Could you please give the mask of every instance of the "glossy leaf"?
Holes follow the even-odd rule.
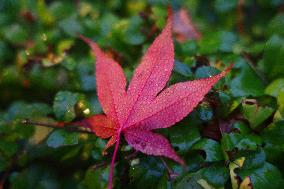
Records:
[[[193,145],[192,149],[199,150],[204,150],[206,154],[206,161],[208,161],[210,162],[222,160],[224,158],[222,152],[221,153],[221,148],[219,143],[211,139],[204,139],[206,138],[202,139]]]

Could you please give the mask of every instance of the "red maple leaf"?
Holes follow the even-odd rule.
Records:
[[[184,42],[189,39],[194,39],[196,40],[201,38],[201,34],[196,28],[191,19],[191,18],[187,12],[187,10],[183,8],[182,8],[177,11],[174,12],[173,19],[173,31],[176,35],[176,37],[177,41],[182,42]]]
[[[175,152],[166,138],[151,131],[155,129],[170,127],[188,115],[198,104],[209,91],[213,85],[227,73],[229,69],[215,76],[208,78],[185,82],[175,84],[163,90],[170,77],[174,62],[174,48],[172,36],[172,17],[170,13],[167,23],[161,34],[157,37],[147,51],[135,72],[135,73],[126,91],[126,78],[120,65],[102,51],[95,42],[82,36],[81,38],[90,45],[96,58],[96,72],[97,94],[105,115],[96,115],[77,123],[90,128],[98,137],[105,138],[110,138],[105,148],[106,149],[116,143],[111,164],[108,188],[112,188],[112,182],[113,172],[116,156],[118,150],[121,134],[123,134],[127,142],[135,149],[149,155],[164,156],[170,158],[183,165],[185,163]]]

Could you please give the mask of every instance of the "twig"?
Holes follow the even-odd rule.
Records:
[[[237,9],[237,24],[238,30],[240,34],[244,34],[244,22],[243,24],[244,17],[243,12],[243,8],[245,1],[246,0],[238,0]]]
[[[136,157],[139,152],[140,151],[134,151],[134,152],[126,156],[125,157],[126,160],[131,160],[135,158],[136,158]]]
[[[161,160],[163,164],[167,171],[169,181],[171,182],[172,180],[179,176],[177,173],[174,173],[162,157],[160,157]]]
[[[96,164],[91,167],[94,171],[95,170],[99,168],[107,166],[107,164],[110,162],[106,161],[102,161],[104,162],[98,163]]]
[[[83,133],[92,134],[94,133],[86,128],[82,127],[78,127],[72,126],[74,125],[64,127],[65,125],[61,123],[51,124],[50,123],[38,122],[32,121],[28,119],[25,119],[21,121],[22,124],[36,126],[46,127],[56,129],[65,129],[66,131],[73,132],[78,132]]]

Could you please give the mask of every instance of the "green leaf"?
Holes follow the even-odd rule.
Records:
[[[199,67],[196,71],[195,74],[195,78],[199,79],[200,78],[207,78],[217,74],[221,72],[217,69],[213,67],[209,66],[201,66],[203,67]]]
[[[79,134],[74,132],[69,132],[62,130],[58,129],[60,130],[55,130],[48,138],[46,142],[49,147],[56,148],[64,146],[67,146],[74,145],[78,144],[79,136]]]
[[[128,44],[133,45],[138,45],[142,44],[145,40],[145,36],[140,32],[141,24],[142,26],[143,21],[140,17],[136,16],[133,17],[132,16],[129,22],[128,27],[123,36],[124,36],[123,40]]]
[[[210,121],[213,117],[213,111],[211,107],[207,104],[203,103],[204,104],[201,104],[198,108],[199,115],[201,120],[204,121]]]
[[[76,116],[74,107],[77,102],[79,99],[79,95],[68,91],[61,91],[57,93],[54,100],[53,108],[55,115],[58,118],[56,119],[62,120],[67,122],[72,121],[75,117]]]
[[[277,34],[283,36],[284,36],[284,14],[282,13],[278,14],[270,21],[268,28],[268,32],[270,35]]]
[[[26,169],[25,169],[20,172],[15,172],[11,175],[10,180],[12,189],[13,188],[22,189],[31,188],[48,189],[50,188],[55,189],[59,189],[60,187],[60,183],[58,183],[57,176],[56,172],[55,172],[47,167],[42,167],[35,165],[31,165],[31,166]]]
[[[231,80],[230,87],[231,92],[234,97],[249,96],[260,96],[264,94],[264,85],[260,79],[257,75],[247,64],[244,60],[242,60],[239,62],[240,68],[240,73],[239,73]]]
[[[109,12],[106,14],[104,14],[100,21],[100,33],[101,35],[106,37],[107,36],[110,34],[113,28],[118,21],[118,18],[113,14]]]
[[[263,136],[264,141],[266,144],[266,148],[272,148],[277,149],[277,148],[281,150],[282,151],[284,151],[283,136],[284,138],[284,121],[279,121],[271,124],[267,127],[265,128],[261,134],[262,138]]]
[[[18,149],[18,145],[15,143],[14,142],[0,141],[0,153],[2,153],[5,157],[10,158],[16,153]]]
[[[74,37],[78,35],[80,33],[82,33],[83,29],[80,23],[77,21],[76,16],[71,16],[59,22],[58,25],[64,32],[70,36]]]
[[[98,189],[105,188],[107,187],[108,179],[109,169],[107,168],[97,168],[95,169],[88,169],[85,174],[84,181],[83,179],[82,183],[86,189]]]
[[[7,114],[6,118],[9,120],[20,119],[33,118],[45,116],[51,113],[52,111],[51,107],[46,104],[40,103],[30,103],[30,104],[23,102],[14,102],[10,107],[7,112]]]
[[[258,146],[259,145],[260,145],[262,140],[261,139],[259,136],[251,134],[249,135],[244,135],[237,133],[228,133],[230,134],[224,133],[221,140],[222,148],[226,151],[231,151],[235,149],[233,148],[236,148],[240,150],[256,150]]]
[[[175,188],[178,189],[205,189],[198,183],[198,179],[199,180],[201,179],[201,175],[199,173],[195,173],[193,174],[189,174],[185,176],[178,182],[176,184]]]
[[[273,35],[266,44],[264,51],[263,58],[263,60],[260,65],[263,72],[266,73],[270,80],[271,79],[275,79],[275,78],[283,76],[284,72],[284,63],[283,65],[284,59],[284,39],[276,35]]]
[[[225,1],[227,0],[216,0],[215,3],[215,9],[219,12],[227,12],[235,8],[237,4],[237,0]]]
[[[265,92],[267,94],[274,97],[277,97],[281,89],[284,89],[284,78],[280,78],[278,79],[277,79],[273,81],[266,87]]]
[[[28,34],[27,32],[21,25],[17,24],[12,24],[3,29],[4,30],[3,32],[4,36],[7,40],[13,44],[20,44],[24,42],[28,39]]]
[[[238,39],[237,38],[236,34],[232,32],[221,32],[221,38],[220,51],[225,52],[232,52],[233,50],[233,48]],[[228,2],[227,0],[226,2]]]
[[[215,32],[209,33],[210,34],[206,34],[206,36],[201,36],[203,37],[199,40],[198,41],[199,52],[202,54],[207,54],[216,53],[218,50],[219,45],[220,47],[220,43],[221,43],[219,38],[220,34]]]
[[[175,60],[174,65],[174,71],[178,73],[183,76],[188,77],[192,76],[192,72],[190,68],[188,67],[189,66],[179,61]]]
[[[265,162],[266,158],[266,155],[264,151],[262,150],[258,150],[256,151],[247,151],[246,154],[246,159],[242,167],[244,169],[251,169],[263,166]]]
[[[135,188],[139,189],[150,188],[155,188],[159,184],[159,180],[160,180],[163,174],[164,167],[159,159],[150,157],[146,157],[148,158],[139,159],[138,162],[140,162],[136,165],[131,166],[129,171],[129,175],[131,179],[129,186],[129,188]]]
[[[275,189],[281,189],[283,185],[283,179],[280,172],[276,167],[271,164],[266,162],[263,166],[257,168],[251,169],[247,169],[241,170],[241,172],[239,174],[242,178],[243,179],[248,176],[249,176],[253,187],[255,189],[272,188]]]
[[[265,107],[259,106],[256,104],[250,104],[242,103],[242,112],[244,116],[249,122],[251,127],[254,128],[258,127],[261,123],[263,123],[266,119],[270,117],[270,116],[274,111],[274,109],[269,107]]]
[[[186,153],[194,143],[201,139],[199,138],[201,137],[198,129],[199,128],[194,125],[180,125],[178,126],[169,128],[169,138],[171,142],[172,145],[176,148],[178,153]],[[186,135],[183,133],[187,133]]]
[[[213,165],[206,168],[201,169],[201,175],[202,175],[204,180],[205,180],[211,185],[217,188],[222,188],[225,184],[227,181],[229,177],[229,169],[222,164],[215,164],[217,165]]]
[[[235,122],[232,127],[233,128],[238,130],[240,134],[249,134],[251,130],[250,129],[248,125],[243,122],[239,121],[237,122]]]
[[[206,161],[210,162],[222,160],[224,159],[221,149],[220,144],[217,142],[211,139],[202,138],[202,139],[195,143],[192,147],[192,149],[198,150],[202,150],[205,151],[206,155]]]

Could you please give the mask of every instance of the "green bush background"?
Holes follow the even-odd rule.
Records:
[[[108,164],[112,151],[106,156],[102,156],[101,152],[106,142],[93,135],[58,129],[21,124],[24,119],[53,124],[59,121],[69,122],[102,112],[96,94],[94,70],[94,60],[88,47],[77,37],[78,33],[90,37],[116,59],[120,62],[129,80],[140,58],[164,25],[167,14],[167,7],[170,3],[176,9],[183,7],[188,10],[195,24],[202,34],[201,40],[188,40],[183,43],[175,42],[175,67],[170,83],[206,77],[217,73],[233,62],[234,66],[229,75],[217,84],[200,105],[185,119],[172,128],[158,131],[165,135],[188,165],[184,168],[169,160],[165,160],[172,171],[179,176],[170,178],[160,158],[149,156],[139,153],[133,158],[126,158],[134,152],[126,142],[122,143],[115,175],[115,188],[219,188],[235,188],[237,180],[241,181],[248,177],[254,189],[279,188],[283,185],[284,115],[284,16],[283,0],[246,0],[241,8],[241,13],[237,11],[240,0],[177,0],[169,2],[161,0],[122,1],[118,0],[95,1],[79,0],[0,0],[0,183],[3,188],[28,189],[86,188],[91,189],[105,188],[108,178]],[[237,28],[243,25],[243,31]],[[240,23],[240,15],[244,19]]]

